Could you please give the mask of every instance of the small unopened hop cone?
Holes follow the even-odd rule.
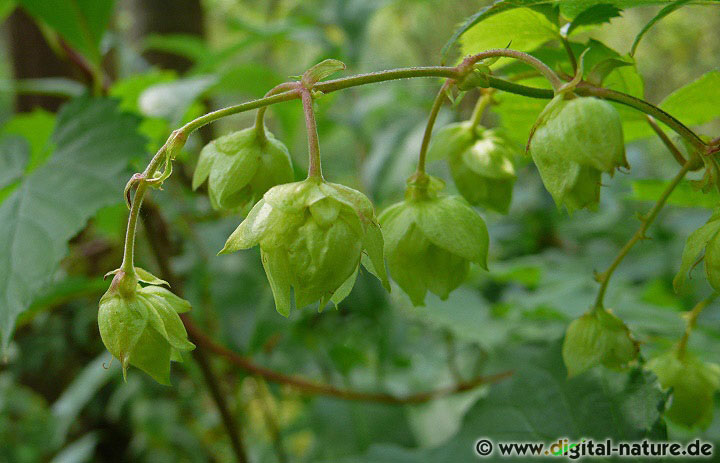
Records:
[[[273,186],[293,181],[293,172],[289,153],[284,144],[267,131],[265,137],[261,137],[255,126],[220,137],[206,145],[202,150],[193,177],[192,188],[196,189],[207,180],[210,200],[213,208],[220,210],[238,211],[244,214]]]
[[[459,192],[470,204],[483,207],[503,214],[507,214],[512,198],[513,187],[516,179],[514,162],[515,150],[509,141],[504,138],[497,130],[483,128],[479,126],[473,127],[470,121],[446,125],[434,135],[427,155],[429,160],[446,159],[454,182]]]
[[[98,323],[102,341],[110,353],[120,361],[125,379],[128,367],[132,365],[144,371],[161,384],[170,385],[170,361],[182,361],[181,352],[192,351],[195,347],[188,339],[186,330],[178,314],[186,312],[191,308],[189,302],[177,296],[161,286],[168,284],[146,271],[136,267],[134,275],[129,275],[121,270],[115,272],[115,276],[108,290],[99,301]],[[148,285],[142,286],[140,281]]]

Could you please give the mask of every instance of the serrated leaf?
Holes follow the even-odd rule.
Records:
[[[690,0],[678,0],[663,8],[647,23],[636,37],[632,45],[630,53],[632,57],[635,53],[637,48],[641,40],[648,31],[659,21],[677,9],[686,4],[690,2]]]
[[[606,22],[610,22],[611,19],[621,16],[621,10],[616,6],[604,3],[600,4],[594,5],[580,13],[569,25],[566,32],[566,36],[570,36],[574,30],[581,26],[585,26],[601,24]]]
[[[474,54],[488,49],[509,47],[514,50],[527,51],[534,49],[546,42],[560,38],[559,29],[543,14],[528,8],[514,8],[514,9],[497,14],[485,19],[465,32],[462,38],[462,50],[464,55]]]
[[[18,4],[25,8],[34,18],[44,22],[57,32],[75,49],[81,53],[96,65],[100,64],[102,57],[99,49],[99,45],[110,19],[114,4],[114,0],[17,0]]]
[[[676,0],[559,0],[560,10],[563,16],[569,19],[575,18],[584,11],[593,6],[601,4],[609,4],[621,9],[628,9],[638,7],[656,5],[666,5]],[[691,4],[706,4],[710,2],[701,0],[693,0]]]
[[[17,315],[26,310],[39,290],[48,283],[58,264],[67,252],[67,241],[85,226],[88,219],[100,208],[118,201],[122,193],[122,173],[129,159],[144,154],[144,139],[136,133],[138,118],[117,112],[117,102],[105,99],[95,100],[83,98],[67,103],[58,115],[52,140],[56,148],[50,160],[25,177],[17,188],[0,206],[0,333],[5,347],[12,333]]]
[[[496,15],[516,8],[529,6],[546,4],[547,0],[496,0],[493,4],[483,8],[471,16],[456,30],[448,41],[443,47],[441,51],[444,61],[453,45],[470,29],[481,22]]]

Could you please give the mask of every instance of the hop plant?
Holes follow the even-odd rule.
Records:
[[[213,208],[220,210],[231,210],[245,213],[273,186],[293,181],[293,173],[290,157],[286,146],[267,131],[265,137],[260,137],[256,128],[252,127],[223,136],[209,143],[202,149],[198,163],[193,176],[192,187],[196,189],[207,180],[209,195]]]
[[[220,254],[229,253],[259,245],[263,264],[274,295],[277,312],[287,317],[291,309],[291,287],[293,291],[295,307],[300,308],[318,301],[320,311],[330,301],[336,305],[348,295],[354,284],[363,252],[368,255],[363,264],[389,288],[383,260],[383,238],[370,200],[360,192],[344,186],[327,182],[317,177],[311,177],[303,181],[272,187],[253,208],[247,217],[230,236]]]
[[[593,309],[571,323],[567,330],[562,350],[563,359],[570,377],[576,376],[594,366],[601,364],[610,368],[621,368],[636,357],[639,351],[638,343],[633,339],[627,326],[612,311],[605,309]]]
[[[409,295],[414,306],[424,305],[425,295],[428,290],[444,299],[466,279],[472,261],[487,270],[488,232],[484,221],[462,197],[439,194],[444,187],[443,181],[424,174],[417,174],[408,181],[405,200],[389,207],[379,217],[385,239],[385,252],[390,273],[399,286]]]
[[[586,208],[594,209],[598,203],[602,172],[613,174],[615,168],[628,167],[625,154],[622,125],[619,115],[610,103],[593,97],[577,97],[567,100],[564,94],[559,94],[544,109],[536,123],[528,145],[530,153],[539,171],[545,186],[559,207],[563,205],[571,212],[577,209]]]
[[[720,211],[713,214],[705,225],[694,231],[688,238],[683,252],[681,266],[673,281],[676,291],[679,291],[685,283],[689,271],[695,266],[698,261],[698,256],[704,248],[704,268],[707,280],[715,291],[720,291]]]
[[[715,393],[720,387],[720,365],[703,362],[691,353],[679,350],[675,348],[647,362],[647,368],[656,374],[663,388],[672,388],[672,397],[670,406],[666,415],[672,420],[687,427],[700,426],[706,426],[712,421],[714,398]]]
[[[178,314],[189,311],[191,307],[189,303],[161,286],[168,283],[137,267],[135,275],[129,275],[122,271],[117,271],[109,289],[100,300],[98,316],[98,323],[102,341],[110,353],[120,361],[123,371],[123,376],[126,377],[128,366],[132,365],[144,371],[161,384],[170,385],[170,361],[182,361],[181,352],[194,350],[195,345],[188,341],[186,330]],[[148,286],[141,286],[138,281],[146,282]]]
[[[473,127],[470,121],[447,125],[434,136],[428,152],[428,159],[437,159],[446,158],[455,184],[462,196],[472,205],[478,205],[502,213],[507,213],[511,202],[513,188],[516,178],[513,158],[515,153],[510,143],[494,130],[483,128],[479,126]]]

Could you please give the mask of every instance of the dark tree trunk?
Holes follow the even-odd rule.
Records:
[[[130,31],[133,39],[139,41],[151,34],[165,35],[170,34],[182,34],[202,36],[204,31],[203,10],[199,0],[126,0],[125,4],[130,11],[133,23]],[[183,57],[173,54],[155,51],[147,51],[143,56],[151,63],[167,69],[173,69],[182,73],[190,67],[191,62]]]
[[[9,17],[6,22],[10,58],[12,63],[13,75],[17,79],[52,77],[81,77],[80,73],[73,68],[72,64],[60,58],[48,44],[40,30],[31,17],[18,7]],[[63,98],[43,95],[17,95],[15,99],[15,111],[20,112],[26,112],[38,107],[55,112],[64,100]]]

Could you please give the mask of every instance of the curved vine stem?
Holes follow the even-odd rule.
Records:
[[[544,76],[549,81],[552,86],[554,91],[558,91],[564,84],[560,77],[548,66],[540,60],[529,54],[509,49],[491,49],[468,57],[461,63],[460,68],[471,66],[479,61],[489,58],[502,57],[507,57],[522,61],[534,68]]]
[[[203,126],[224,117],[303,97],[301,89],[288,84],[289,89],[263,98],[217,110],[196,118],[172,133],[165,144],[152,159],[143,173],[136,180],[137,186],[131,206],[121,269],[127,273],[134,274],[134,248],[137,219],[142,201],[155,172],[164,160],[169,167],[169,160],[180,150],[191,133]],[[457,67],[435,66],[404,68],[369,73],[315,83],[312,90],[327,93],[356,86],[392,80],[422,77],[436,77],[457,80],[466,77],[475,63],[484,59],[496,57],[508,57],[520,60],[530,65],[548,79],[554,89],[558,89],[564,84],[556,73],[541,61],[525,53],[507,49],[493,49],[468,57]],[[578,95],[589,95],[610,100],[633,107],[651,116],[665,124],[705,153],[709,153],[710,149],[695,133],[672,116],[648,102],[623,93],[581,82],[575,90]],[[488,75],[486,79],[487,87],[535,98],[553,98],[554,90],[529,87]],[[424,159],[419,167],[424,168]],[[287,87],[281,85],[280,91]]]
[[[267,139],[264,121],[264,116],[268,106],[264,106],[259,108],[256,115],[255,126],[256,133],[261,143],[264,143]],[[284,91],[291,90],[296,87],[295,82],[286,82],[275,86],[263,96],[268,97],[280,93]]]
[[[605,272],[598,275],[598,280],[601,284],[594,304],[594,309],[603,309],[604,298],[610,279],[614,272],[636,243],[641,240],[646,238],[646,231],[655,219],[666,203],[669,197],[674,190],[680,183],[684,177],[691,169],[694,163],[694,159],[686,162],[663,192],[657,202],[652,208],[641,220],[642,222],[640,227],[632,237],[623,247]]]
[[[428,149],[432,134],[432,131],[438,114],[443,102],[446,97],[446,92],[455,81],[447,80],[440,89],[435,98],[429,114],[428,121],[424,133],[421,145],[418,159],[417,172],[419,174],[424,174],[427,154]]]

